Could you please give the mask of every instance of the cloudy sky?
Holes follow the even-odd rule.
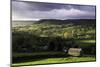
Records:
[[[95,19],[95,6],[77,5],[65,4],[61,4],[47,3],[32,2],[25,2],[13,0],[12,3],[12,20],[32,20],[47,19],[62,19],[60,20],[69,19]]]

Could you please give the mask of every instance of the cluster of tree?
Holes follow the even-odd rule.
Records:
[[[69,38],[65,39],[67,38],[55,37],[40,37],[36,35],[26,32],[20,32],[16,31],[18,32],[13,32],[12,35],[12,41],[13,47],[13,51],[17,51],[18,49],[18,51],[22,50],[26,50],[24,49],[33,51],[34,53],[35,49],[37,52],[40,48],[41,51],[40,47],[45,47],[44,50],[49,50],[52,51],[52,50],[55,51],[61,51],[62,50],[64,46],[71,47],[71,45],[75,45],[73,43],[74,40],[71,38],[67,39]],[[47,45],[47,49],[46,48]],[[31,49],[32,47],[32,50]]]

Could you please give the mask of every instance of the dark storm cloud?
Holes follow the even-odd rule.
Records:
[[[23,7],[25,9],[34,10],[47,11],[54,9],[62,9],[60,8],[70,9],[70,5],[66,5],[68,6],[64,5],[56,4],[44,3],[30,2],[23,2],[13,1],[12,3],[15,9],[20,9],[18,8]]]
[[[13,20],[16,19],[83,19],[87,18],[88,19],[95,18],[95,6],[89,6],[83,5],[85,6],[79,5],[64,4],[45,3],[30,2],[27,2],[13,1],[12,2],[12,10]]]

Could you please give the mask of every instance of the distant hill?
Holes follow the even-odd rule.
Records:
[[[95,27],[96,25],[96,19],[70,19],[66,20],[52,19],[42,19],[37,21],[31,20],[20,20],[12,21],[12,27],[21,26],[30,25],[35,24],[39,24],[43,23],[48,24],[53,24],[57,25],[68,24],[81,25],[87,25],[91,26],[91,25]]]
[[[72,19],[64,20],[52,19],[43,19],[35,23],[43,23],[56,24],[67,24],[71,23],[76,24],[96,24],[96,19]]]

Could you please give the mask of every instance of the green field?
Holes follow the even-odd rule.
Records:
[[[85,62],[89,61],[87,62],[91,61],[95,61],[96,59],[97,58],[90,56],[92,57],[72,57],[58,58],[48,58],[37,61],[24,62],[12,64],[12,66],[20,66],[31,65],[44,64],[48,64],[61,63],[72,63],[76,62],[74,63],[79,62]]]

